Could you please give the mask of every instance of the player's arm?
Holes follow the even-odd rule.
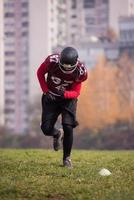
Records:
[[[47,83],[45,79],[45,75],[48,71],[48,68],[49,64],[48,57],[39,67],[37,71],[37,75],[40,85],[41,88],[43,92],[44,93],[48,92],[48,88]]]
[[[64,93],[64,98],[68,99],[72,98],[76,98],[80,95],[81,87],[82,83],[77,83],[75,82],[72,86],[71,90],[66,90]]]

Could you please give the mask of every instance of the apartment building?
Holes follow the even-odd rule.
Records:
[[[2,110],[4,106],[4,118],[5,126],[11,130],[16,133],[25,133],[29,126],[29,115],[28,110],[29,102],[32,102],[37,94],[41,94],[41,90],[40,90],[36,75],[37,68],[41,62],[43,62],[47,55],[53,52],[53,50],[57,45],[59,41],[63,46],[63,41],[59,35],[60,29],[58,29],[59,25],[58,21],[61,16],[62,15],[58,15],[58,10],[61,6],[61,10],[66,8],[62,5],[58,7],[59,3],[58,1],[46,0],[40,0],[40,4],[38,1],[26,0],[1,0],[1,13],[2,16],[0,26],[4,28],[0,30],[1,37],[0,38],[1,41],[0,46],[0,53],[3,59],[3,66],[2,63],[2,59],[0,59],[1,65],[0,70],[4,70],[2,82],[1,86],[4,90],[2,97],[4,97],[2,108]],[[64,40],[64,33],[62,32]]]
[[[4,57],[3,53],[4,51],[3,38],[4,40],[3,25],[3,3],[4,2],[0,1],[0,89],[1,93],[0,102],[0,125],[3,125],[4,121],[4,109],[3,111],[4,103],[4,82],[3,84],[4,80],[4,71],[3,67],[4,63],[3,57]]]
[[[61,48],[65,46],[66,44],[67,46],[67,27],[68,29],[67,24],[67,13],[68,15],[67,8],[67,0],[59,0],[57,5],[57,17],[56,15],[57,21],[57,47]]]
[[[60,5],[60,0],[59,1],[51,0],[43,0],[37,1],[29,0],[29,22],[30,20],[29,27],[29,57],[30,77],[30,102],[34,101],[35,98],[41,94],[41,92],[37,79],[36,73],[37,69],[41,63],[45,60],[46,57],[54,51],[57,46],[58,43],[63,44],[60,33],[59,35],[58,28],[62,22],[58,23],[58,17],[62,17],[61,16],[58,11],[59,7],[57,6]],[[64,37],[64,33],[62,32],[62,33]]]
[[[29,92],[29,46],[28,42],[29,36],[29,12],[28,14],[29,5],[28,0],[20,0],[22,1],[14,0],[4,0],[3,3],[4,16],[3,20],[4,28],[4,104],[5,124],[7,128],[16,133],[23,133],[27,131],[28,127],[28,114]]]
[[[119,18],[119,22],[120,38],[120,53],[124,53],[125,52],[129,54],[129,56],[134,57],[134,16],[124,16],[126,17],[121,17]]]
[[[81,0],[83,1],[75,0],[70,0],[72,1],[67,1],[67,31],[68,43],[76,43],[83,41],[90,41],[90,37],[95,36],[99,37],[101,36],[105,36],[107,32],[109,25],[109,0]]]
[[[110,8],[109,13],[109,24],[112,29],[119,35],[120,30],[119,29],[118,21],[120,17],[125,16],[130,16],[134,15],[134,0],[109,0],[109,4]]]

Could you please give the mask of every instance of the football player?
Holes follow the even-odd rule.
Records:
[[[48,56],[45,60],[39,67],[37,72],[37,76],[43,93],[42,98],[42,112],[41,129],[46,136],[53,136],[53,147],[55,151],[59,150],[61,139],[62,131],[55,128],[55,124],[60,113],[62,117],[63,137],[63,166],[72,167],[71,158],[70,158],[73,141],[73,130],[78,124],[76,117],[77,99],[80,94],[82,83],[84,81],[87,79],[87,70],[84,65],[84,64],[79,61],[78,57],[78,53],[76,49],[72,47],[67,47],[62,50],[60,54],[53,54]]]

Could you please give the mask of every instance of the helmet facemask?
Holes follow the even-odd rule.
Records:
[[[63,64],[59,62],[60,67],[61,69],[66,71],[69,72],[70,70],[70,72],[74,71],[77,66],[77,63],[73,65],[69,64]]]

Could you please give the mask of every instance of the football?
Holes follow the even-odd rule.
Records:
[[[99,173],[101,176],[107,176],[111,175],[111,172],[107,169],[104,168],[100,170]]]

